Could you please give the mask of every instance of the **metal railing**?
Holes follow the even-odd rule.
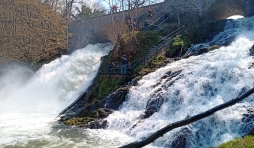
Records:
[[[148,28],[152,27],[150,26],[154,26],[158,27],[165,23],[165,22],[169,20],[170,16],[169,13],[167,14],[161,14],[159,18],[149,25]],[[167,15],[166,17],[165,19],[165,15]]]
[[[133,72],[137,72],[139,68],[140,67],[145,64],[149,61],[155,57],[161,52],[162,48],[163,47],[167,44],[173,40],[173,38],[182,32],[185,26],[182,26],[166,36],[161,39],[157,42],[151,47],[144,52],[133,61],[132,62],[132,66]]]
[[[165,45],[172,41],[174,37],[175,37],[181,33],[184,29],[185,26],[182,26],[170,33],[166,36],[162,38],[158,41],[152,46],[146,50],[132,61],[131,63],[131,67],[127,67],[126,72],[126,74],[131,74],[137,72],[142,65],[147,64],[147,62],[151,60],[159,54]],[[116,63],[115,66],[111,67],[110,69],[110,73],[108,73],[108,69],[105,64],[105,68],[101,68],[98,74],[101,75],[121,75],[121,65],[120,63]]]

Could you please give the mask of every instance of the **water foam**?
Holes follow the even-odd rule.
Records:
[[[254,70],[250,65],[254,62],[253,58],[249,54],[249,50],[254,43],[254,31],[248,31],[249,27],[243,29],[241,23],[246,24],[252,24],[254,18],[245,18],[242,20],[236,20],[239,27],[233,26],[231,29],[235,31],[235,40],[229,45],[202,55],[195,56],[172,63],[145,76],[139,81],[137,86],[132,87],[120,111],[114,113],[108,117],[109,125],[109,129],[123,132],[130,136],[133,141],[142,140],[154,132],[171,123],[178,121],[205,111],[209,109],[239,96],[241,93],[254,86]],[[187,147],[211,147],[243,135],[247,133],[250,129],[254,127],[254,123],[246,124],[242,122],[243,115],[248,113],[247,109],[254,106],[252,97],[248,97],[245,101],[239,103],[227,109],[225,109],[209,117],[182,128],[178,128],[168,133],[154,142],[152,146],[161,147],[171,147],[174,139],[176,139],[179,134],[184,128],[190,133],[184,133],[187,138]],[[165,101],[159,111],[155,113],[147,119],[141,119],[140,116],[145,112],[147,103],[157,95]],[[169,81],[162,79],[165,74],[170,71],[177,71],[182,70],[181,74],[177,77]],[[232,37],[232,33],[228,25],[223,36],[227,35]],[[215,39],[220,40],[221,32]],[[217,41],[210,41],[214,43]]]
[[[44,65],[34,74],[26,68],[16,66],[16,68],[6,69],[1,78],[0,84],[3,84],[0,90],[0,137],[0,146],[13,145],[19,146],[24,145],[34,140],[39,139],[38,141],[45,139],[51,139],[46,137],[55,138],[48,135],[51,130],[52,125],[56,123],[58,113],[70,104],[83,92],[87,89],[96,75],[101,62],[101,57],[107,54],[112,49],[113,45],[109,44],[106,45],[100,44],[89,45],[85,48],[76,51],[70,55],[65,55],[49,63]]]

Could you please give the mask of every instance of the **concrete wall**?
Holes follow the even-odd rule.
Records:
[[[205,20],[216,20],[225,19],[230,16],[235,15],[251,16],[254,15],[254,0],[166,0],[162,3],[149,6],[153,8],[153,14],[155,18],[159,16],[159,14],[165,13],[169,13],[172,17],[176,17],[178,13],[182,24],[187,25],[199,25],[199,23]],[[110,41],[115,42],[116,34],[113,33],[112,24],[112,19],[117,22],[115,26],[119,27],[122,19],[127,13],[119,12],[112,15],[107,15],[80,21],[75,21],[71,23],[69,27],[69,31],[73,34],[69,41],[69,49],[76,49],[84,47],[88,44],[92,44],[100,42],[108,42]],[[138,13],[136,19],[137,24],[142,27],[144,19],[149,19],[147,16],[146,11],[148,7],[143,7],[138,9]],[[124,26],[123,30],[127,31],[127,26]],[[116,30],[120,30],[120,28],[116,29]],[[153,20],[148,20],[151,22]]]

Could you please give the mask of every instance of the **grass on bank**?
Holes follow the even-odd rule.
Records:
[[[215,148],[254,148],[254,136],[248,135],[250,136],[246,136],[242,138],[238,138],[236,139],[223,144]]]

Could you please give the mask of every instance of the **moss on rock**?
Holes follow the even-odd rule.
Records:
[[[174,38],[173,41],[171,49],[167,51],[166,56],[167,54],[167,57],[171,58],[175,56],[177,56],[175,55],[179,52],[181,52],[181,56],[182,55],[187,51],[188,47],[190,47],[191,43],[191,39],[190,37],[185,35],[186,36],[176,37]]]
[[[74,118],[69,119],[63,122],[68,125],[69,125],[84,126],[90,122],[95,120],[93,118],[85,117],[76,117]]]

